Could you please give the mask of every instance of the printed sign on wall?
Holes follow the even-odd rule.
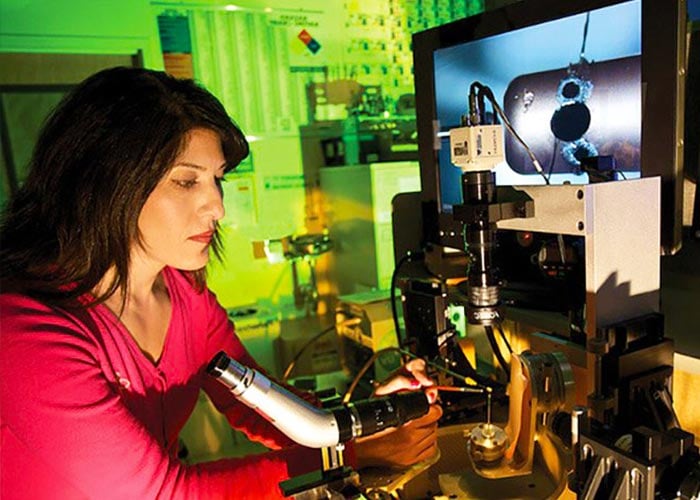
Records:
[[[272,26],[286,28],[290,63],[290,70],[294,72],[321,71],[327,66],[338,63],[343,54],[338,50],[339,44],[338,34],[341,27],[338,20],[342,17],[333,11],[337,6],[330,5],[326,8],[311,10],[304,9],[298,10],[286,9],[276,10],[268,15],[268,23]]]

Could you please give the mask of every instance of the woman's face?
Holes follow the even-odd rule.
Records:
[[[160,268],[167,265],[182,270],[199,270],[207,264],[209,257],[209,247],[214,234],[215,223],[224,216],[221,183],[224,173],[225,161],[219,136],[213,131],[206,129],[194,129],[189,133],[185,149],[176,160],[173,167],[161,180],[146,200],[139,217],[138,226],[142,236],[142,245],[135,248],[136,256]]]

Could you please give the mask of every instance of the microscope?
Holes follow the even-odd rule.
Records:
[[[344,463],[343,452],[346,443],[362,436],[369,436],[391,427],[396,427],[426,414],[429,409],[429,400],[423,391],[400,393],[335,405],[329,408],[320,408],[274,382],[257,370],[243,365],[223,352],[219,352],[207,365],[207,373],[228,388],[236,398],[257,412],[299,445],[321,450],[322,468],[282,482],[280,488],[285,496],[298,499],[333,498],[360,498],[358,474]]]
[[[558,498],[567,489],[579,498],[697,498],[700,493],[700,463],[693,435],[681,429],[672,405],[673,342],[663,335],[663,317],[659,312],[660,264],[660,179],[655,177],[580,185],[549,185],[549,179],[525,143],[510,126],[488,87],[476,82],[470,88],[468,113],[462,117],[462,126],[449,131],[451,163],[461,169],[462,204],[453,205],[454,233],[440,235],[455,242],[455,249],[430,245],[424,250],[426,273],[405,273],[401,282],[406,331],[404,345],[430,360],[483,385],[487,385],[507,403],[507,422],[492,422],[489,404],[486,421],[474,425],[468,406],[455,401],[444,402],[446,424],[464,424],[464,451],[474,472],[484,478],[526,491],[536,470],[544,467],[559,483],[538,497]],[[498,186],[492,167],[503,160],[503,127],[523,145],[546,185]],[[465,353],[465,339],[459,336],[445,311],[456,304],[463,305],[469,331],[483,331],[492,352],[503,372],[484,377]],[[440,475],[441,492],[466,498],[478,493],[468,489],[468,479],[455,473]],[[483,106],[487,99],[504,122],[484,124]],[[424,231],[431,231],[429,216],[423,218]],[[445,383],[464,384],[459,376]],[[399,213],[393,222],[404,224]],[[505,344],[510,355],[500,351]]]
[[[443,396],[444,426],[452,452],[461,453],[469,470],[438,471],[437,483],[440,493],[458,498],[498,498],[505,489],[525,498],[559,498],[567,494],[583,499],[606,498],[640,499],[697,498],[700,493],[700,457],[692,435],[681,428],[672,405],[673,343],[663,334],[663,318],[659,311],[659,278],[660,179],[650,178],[576,185],[497,186],[491,166],[503,158],[500,125],[484,125],[466,118],[463,126],[450,132],[451,161],[461,168],[462,203],[454,206],[453,215],[462,245],[452,249],[429,247],[419,254],[428,271],[420,275],[402,274],[401,289],[406,334],[400,346],[434,366],[439,385],[458,389]],[[429,404],[423,392],[400,394],[317,408],[256,372],[221,353],[209,364],[208,371],[247,404],[300,444],[322,450],[323,470],[280,484],[285,495],[318,499],[331,489],[346,498],[363,490],[362,478],[343,463],[344,444],[358,437],[399,425],[426,414]],[[485,372],[468,352],[470,332],[483,331],[496,362]],[[549,289],[526,288],[524,292],[516,285],[530,275],[511,272],[519,267],[535,267]],[[468,327],[466,338],[459,335],[451,311],[462,306]],[[552,307],[548,312],[532,302],[539,292]],[[562,314],[553,294],[566,305],[567,314]],[[402,224],[401,214],[395,213],[394,223]]]

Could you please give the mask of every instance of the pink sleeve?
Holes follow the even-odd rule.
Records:
[[[2,439],[0,450],[0,497],[6,500],[17,498],[207,498],[273,498],[281,496],[277,484],[288,477],[287,462],[299,460],[299,449],[272,452],[239,460],[226,460],[193,466],[185,466],[166,452],[124,405],[114,388],[109,385],[100,368],[99,347],[74,321],[25,298],[7,299],[0,295],[2,326],[0,330],[0,428]],[[239,415],[233,419],[247,420]]]

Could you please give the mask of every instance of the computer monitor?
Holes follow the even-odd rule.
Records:
[[[451,163],[448,130],[460,126],[461,116],[467,114],[467,97],[470,85],[476,81],[490,88],[517,132],[531,148],[551,183],[585,183],[590,180],[580,164],[585,156],[613,158],[620,177],[658,176],[662,177],[662,223],[661,248],[668,255],[680,247],[682,222],[683,93],[685,56],[686,10],[684,0],[584,0],[563,2],[559,0],[523,1],[415,34],[413,41],[417,123],[426,241],[451,247],[460,241],[458,226],[452,219],[452,206],[461,202],[460,169]],[[523,147],[505,132],[505,160],[494,167],[497,185],[520,185],[544,183],[543,175],[537,173]]]

